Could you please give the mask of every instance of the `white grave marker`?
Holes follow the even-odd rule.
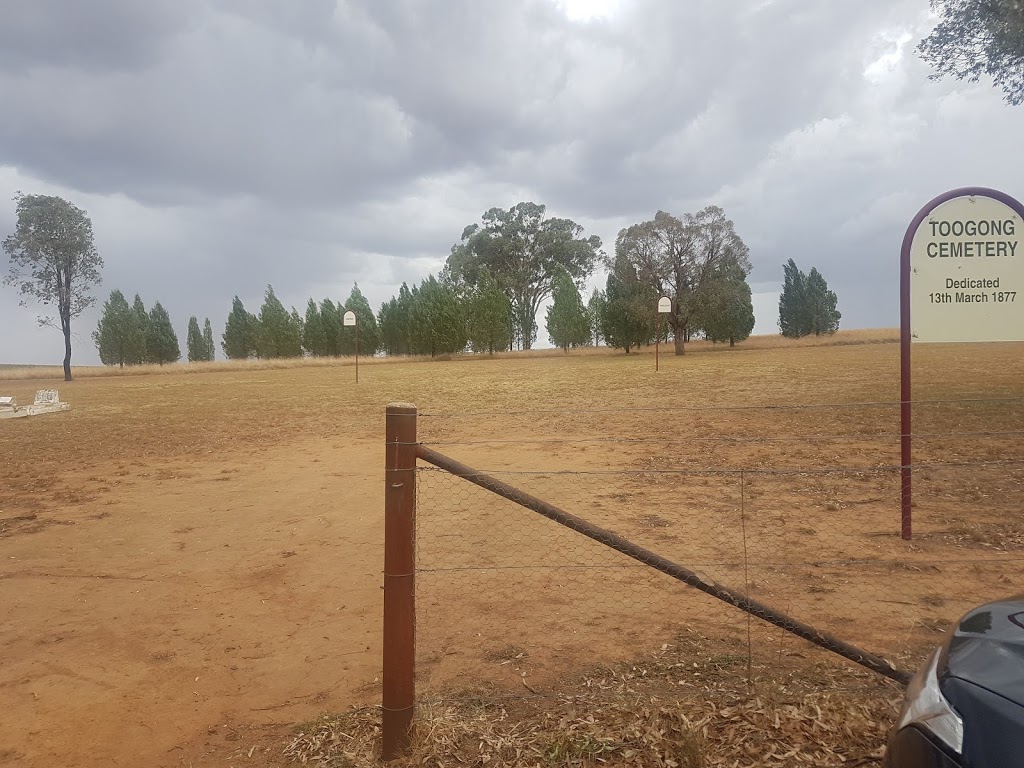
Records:
[[[0,397],[0,419],[20,418],[36,415],[66,411],[70,409],[69,404],[60,401],[57,390],[38,390],[31,405],[18,407],[14,397]]]
[[[359,353],[358,326],[356,316],[353,311],[346,311],[343,317],[343,326],[354,327],[355,331],[355,374],[356,384],[359,380]]]
[[[656,325],[656,372],[660,371],[660,340],[662,325],[660,315],[665,314],[670,314],[672,311],[671,300],[668,296],[659,298],[657,309],[658,315]]]

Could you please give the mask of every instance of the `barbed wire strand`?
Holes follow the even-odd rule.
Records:
[[[477,470],[476,474],[463,476],[470,477],[491,475],[514,476],[589,476],[612,475],[618,476],[633,475],[639,476],[652,475],[737,475],[743,473],[765,475],[797,475],[879,473],[900,471],[905,467],[897,464],[854,467],[738,468],[679,468],[657,469],[614,469],[602,470],[582,469],[560,470]],[[1024,458],[1003,460],[949,462],[908,465],[913,470],[939,470],[949,468],[1024,466]],[[445,470],[434,467],[419,466],[417,471],[449,474]]]
[[[443,573],[533,570],[634,570],[642,572],[650,570],[650,566],[642,564],[601,564],[595,565],[558,563],[554,564],[503,565],[475,566],[456,566],[444,568],[417,568],[417,573]],[[896,560],[821,560],[776,562],[754,560],[748,560],[747,566],[760,568],[773,567],[784,568],[797,567],[848,566],[873,566],[880,569],[890,569]],[[899,565],[913,567],[938,567],[948,565],[1003,565],[1024,563],[1024,554],[1017,556],[1011,555],[986,559],[901,560]],[[722,568],[742,568],[745,564],[741,562],[713,562],[709,563],[688,563],[689,567],[699,569]]]
[[[590,437],[568,438],[526,438],[514,439],[490,438],[467,440],[424,440],[415,444],[444,445],[515,445],[524,444],[535,445],[593,443],[630,444],[686,444],[696,442],[773,443],[780,442],[810,442],[885,439],[897,440],[903,436],[899,433],[868,433],[862,434],[812,435],[799,435],[775,437],[737,436],[720,435],[712,436],[699,436],[685,439],[671,438],[610,438]],[[954,432],[938,433],[914,433],[910,436],[915,440],[993,437],[1015,437],[1024,436],[1024,429],[1003,431]]]
[[[673,406],[565,409],[525,409],[506,411],[421,412],[407,415],[429,418],[460,418],[486,416],[595,414],[657,412],[749,411],[770,410],[803,410],[884,407],[896,407],[902,405],[902,401],[864,401],[858,402],[811,404],[716,405],[702,406]],[[1024,403],[1024,396],[997,398],[929,399],[909,401],[912,406],[991,403],[995,404]]]

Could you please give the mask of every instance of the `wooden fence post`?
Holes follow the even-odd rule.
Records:
[[[384,600],[383,640],[382,757],[386,762],[400,757],[411,743],[415,694],[415,539],[417,410],[413,404],[388,404],[386,413]]]

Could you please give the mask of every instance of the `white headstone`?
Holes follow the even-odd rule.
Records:
[[[34,404],[37,405],[50,405],[59,403],[59,396],[57,390],[40,390],[36,392]]]
[[[0,419],[17,418],[66,411],[70,409],[69,404],[60,401],[57,390],[37,390],[34,401],[31,405],[21,407],[17,406],[13,397],[0,397]]]
[[[344,316],[343,321],[344,326],[356,326],[356,317],[355,313],[351,311],[347,311]]]
[[[664,314],[665,313],[671,313],[671,299],[668,297],[663,297],[659,299],[658,306],[658,313]]]

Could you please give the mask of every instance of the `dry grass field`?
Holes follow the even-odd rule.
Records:
[[[898,539],[898,481],[891,471],[771,474],[769,470],[890,467],[899,463],[896,407],[794,409],[726,407],[893,402],[898,399],[898,346],[893,332],[872,331],[797,342],[759,337],[734,349],[693,343],[681,359],[663,354],[655,375],[653,349],[630,357],[601,350],[428,361],[365,361],[356,386],[352,362],[217,364],[124,371],[83,368],[69,385],[38,369],[0,370],[0,393],[30,402],[35,389],[58,387],[71,412],[0,422],[0,599],[7,610],[0,632],[4,671],[0,684],[0,766],[276,765],[293,723],[379,701],[384,404],[403,400],[421,407],[420,439],[479,469],[540,472],[508,477],[534,492],[813,623],[912,664],[915,648],[935,640],[964,603],[1022,590],[1020,573],[1000,566],[1024,550],[1022,466],[993,463],[1024,457],[1024,402],[918,404],[916,462],[935,466],[918,472],[919,535],[909,544]],[[547,688],[594,663],[639,657],[685,631],[734,644],[718,663],[745,656],[745,620],[701,598],[680,614],[678,594],[630,569],[597,581],[562,565],[616,567],[619,563],[438,474],[425,473],[420,492],[423,630],[419,657],[425,691],[481,685]],[[915,346],[915,399],[1024,398],[1024,345]],[[823,662],[774,632],[768,656],[798,667]],[[531,575],[511,586],[495,576],[526,565]],[[964,562],[952,571],[934,563]]]

